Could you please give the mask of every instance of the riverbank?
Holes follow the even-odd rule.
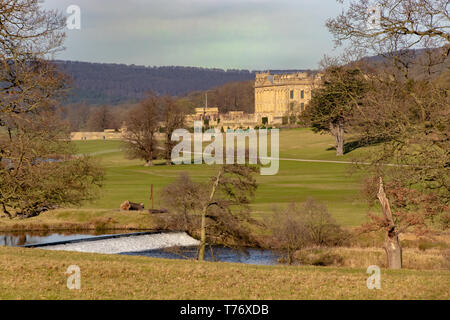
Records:
[[[25,219],[11,219],[4,218],[0,219],[0,234],[22,234],[28,232],[41,232],[46,235],[63,231],[69,233],[95,232],[102,234],[106,232],[111,233],[123,233],[127,232],[165,230],[162,216],[156,215],[151,215],[146,211],[124,211],[108,209],[59,209],[46,212],[36,217]],[[323,248],[299,251],[295,258],[295,263],[306,265],[313,265],[338,267],[365,268],[370,265],[377,265],[381,267],[386,267],[386,257],[383,248],[383,238],[375,235],[364,235],[352,240],[349,247]],[[425,240],[412,235],[402,235],[403,259],[405,269],[424,270],[450,270],[449,255],[450,235],[446,233],[432,240]],[[270,243],[267,243],[266,249],[271,249]],[[264,237],[260,236],[263,244],[264,244]]]
[[[144,257],[49,251],[37,249],[9,248],[0,248],[0,299],[7,299],[449,299],[450,285],[450,271],[381,270],[381,290],[369,290],[366,285],[367,275],[365,269],[321,267],[260,266],[225,263],[214,263],[191,261],[158,259]],[[81,271],[81,290],[69,290],[66,286],[67,277],[66,270],[71,265],[78,265]]]
[[[0,218],[0,232],[31,231],[58,231],[62,230],[69,231],[94,230],[153,230],[158,229],[157,215],[151,215],[146,211],[123,211],[111,209],[59,209],[52,210],[42,213],[38,216],[26,219],[9,219],[5,217]]]

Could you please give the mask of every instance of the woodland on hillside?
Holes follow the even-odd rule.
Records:
[[[195,108],[206,106],[206,98],[209,107],[218,107],[220,113],[225,113],[231,111],[243,111],[247,113],[254,113],[254,102],[253,81],[247,81],[245,82],[233,82],[205,91],[196,91],[182,97],[174,98],[176,104],[184,114],[190,114],[195,113]],[[62,117],[69,122],[71,131],[83,131],[98,132],[107,129],[120,129],[126,119],[126,113],[137,105],[137,103],[124,103],[117,105],[108,104],[96,105],[90,105],[86,102],[67,104],[61,108],[61,113]]]
[[[67,104],[85,102],[89,104],[109,104],[114,105],[132,101],[136,102],[144,98],[146,93],[151,91],[161,95],[182,96],[193,91],[210,89],[230,82],[254,80],[255,73],[247,70],[232,70],[212,69],[193,67],[178,67],[174,66],[158,67],[152,67],[118,64],[106,64],[71,61],[55,61],[61,71],[71,76],[74,88],[68,96]]]

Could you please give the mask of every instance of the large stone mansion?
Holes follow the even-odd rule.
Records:
[[[207,126],[222,129],[252,128],[263,125],[274,126],[283,124],[289,114],[303,112],[311,98],[312,90],[319,83],[320,75],[305,72],[301,72],[286,74],[272,74],[269,72],[257,73],[254,86],[255,102],[255,114],[246,114],[242,111],[232,111],[225,114],[220,114],[218,107],[201,107],[195,109],[195,113],[186,117],[187,127],[193,127],[195,121],[200,121]],[[106,140],[115,139],[121,139],[124,131],[116,132],[113,130],[105,130],[105,132],[73,132],[71,136],[72,140],[83,140],[102,139]]]
[[[290,114],[294,113],[298,114],[304,111],[311,97],[312,90],[319,82],[320,76],[310,73],[300,72],[288,74],[275,74],[273,75],[269,72],[265,72],[256,74],[254,89],[255,99],[255,114],[245,114],[240,111],[229,112],[226,114],[219,114],[218,108],[196,108],[196,114],[188,116],[188,123],[193,125],[193,121],[207,121],[208,125],[214,127],[221,127],[234,129],[252,127],[263,124],[272,125],[278,125],[283,124],[283,120]]]
[[[281,123],[283,117],[293,112],[300,113],[304,111],[307,104],[310,101],[313,88],[318,84],[320,76],[303,72],[287,74],[277,74],[273,75],[269,72],[257,74],[255,82],[255,114],[260,118],[267,118],[268,123],[276,124]]]

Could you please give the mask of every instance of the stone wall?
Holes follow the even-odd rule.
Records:
[[[71,140],[75,141],[84,140],[118,140],[122,139],[122,135],[123,136],[121,132],[114,132],[109,131],[105,132],[72,132],[71,135]]]
[[[103,132],[72,132],[71,135],[71,140],[73,141],[88,140],[119,140],[123,139],[123,135],[127,131],[124,129],[119,132],[112,130],[106,130]],[[164,133],[157,132],[156,134],[155,132],[155,137],[157,140],[161,140],[165,139],[165,137]]]

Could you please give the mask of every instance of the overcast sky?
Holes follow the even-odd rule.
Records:
[[[333,53],[332,39],[325,26],[325,19],[338,15],[341,6],[334,0],[45,0],[44,7],[65,11],[69,5],[78,5],[81,9],[81,30],[67,30],[66,50],[58,55],[57,59],[112,63],[120,63],[150,66],[165,66],[169,65],[246,69],[252,70],[277,69],[315,69],[323,55]]]

